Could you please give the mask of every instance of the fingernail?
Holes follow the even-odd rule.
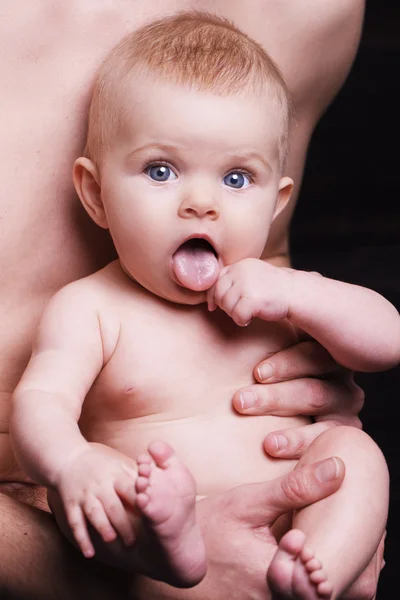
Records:
[[[253,407],[257,399],[257,397],[255,393],[250,391],[242,391],[244,392],[240,392],[240,399],[241,407],[243,410]]]
[[[338,461],[334,458],[330,458],[320,463],[316,469],[316,473],[317,479],[322,482],[327,482],[332,481],[338,478],[339,474],[339,465]]]
[[[272,365],[268,363],[266,363],[262,365],[257,369],[259,380],[264,380],[268,379],[273,376],[274,372],[274,369]]]
[[[274,443],[277,451],[279,451],[285,449],[288,445],[288,440],[285,436],[281,435],[274,435],[273,438]]]

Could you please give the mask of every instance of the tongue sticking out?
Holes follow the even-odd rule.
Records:
[[[176,277],[182,286],[194,291],[204,291],[209,289],[218,279],[220,270],[218,262],[210,244],[204,240],[197,239],[191,240],[180,246],[173,256],[173,270]]]

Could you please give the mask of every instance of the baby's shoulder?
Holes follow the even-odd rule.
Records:
[[[108,269],[109,265],[107,267],[90,275],[71,282],[59,289],[49,300],[45,308],[44,314],[51,314],[62,319],[71,319],[79,315],[89,317],[91,313],[93,315],[109,312],[107,306],[116,306],[118,294],[118,287],[112,276],[112,270]]]
[[[115,302],[116,297],[123,294],[123,285],[125,276],[121,276],[121,271],[115,261],[103,268],[89,275],[69,283],[59,290],[56,295],[64,299],[79,301],[92,306],[99,307],[111,297]]]

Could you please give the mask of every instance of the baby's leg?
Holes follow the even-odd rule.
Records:
[[[179,461],[169,446],[162,442],[155,442],[149,446],[149,453],[139,457],[138,463],[110,448],[99,444],[92,444],[98,451],[117,457],[139,473],[136,482],[136,497],[132,498],[132,506],[125,506],[135,532],[136,540],[132,546],[126,546],[120,538],[106,543],[94,529],[89,526],[90,536],[95,549],[95,558],[109,565],[164,581],[178,587],[189,587],[195,585],[204,577],[206,569],[205,546],[195,519],[195,506],[196,502],[195,483],[192,476],[185,466]],[[61,500],[56,492],[48,491],[49,503],[61,530],[71,542],[76,545],[66,519]]]
[[[180,587],[192,586],[200,582],[206,571],[206,556],[204,543],[199,526],[196,521],[195,509],[196,503],[196,486],[193,477],[183,463],[178,459],[169,445],[158,440],[150,445],[147,453],[143,454],[137,459],[138,467],[138,478],[136,482],[136,506],[143,516],[144,535],[142,539],[142,555],[146,561],[151,560],[159,579]],[[154,564],[154,557],[158,557],[158,564]],[[151,571],[146,574],[154,577]]]
[[[273,590],[288,598],[298,598],[306,600],[316,600],[322,598],[338,598],[365,568],[371,559],[384,533],[387,517],[389,481],[386,463],[380,450],[370,437],[360,430],[350,427],[335,427],[321,434],[312,444],[299,462],[299,466],[333,456],[340,456],[346,465],[346,476],[340,489],[332,495],[297,512],[293,519],[293,529],[281,538],[278,550],[268,570],[268,580]]]

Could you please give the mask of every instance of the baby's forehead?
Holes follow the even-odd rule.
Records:
[[[148,73],[128,78],[115,89],[114,101],[121,109],[128,108],[136,103],[141,105],[146,101],[146,97],[156,96],[159,111],[164,109],[171,98],[185,98],[185,103],[196,101],[196,107],[200,109],[209,110],[212,105],[221,105],[221,100],[231,101],[239,103],[244,114],[248,111],[254,111],[255,107],[265,110],[276,118],[282,115],[282,107],[276,95],[274,88],[266,82],[264,86],[256,90],[248,86],[239,91],[229,91],[212,88],[202,89],[194,83],[184,83],[177,81],[172,77],[160,76],[156,73]],[[146,104],[149,111],[154,110],[154,103]]]
[[[181,128],[195,129],[195,122],[207,124],[209,122],[230,121],[231,128],[226,132],[231,135],[240,125],[242,121],[248,122],[253,134],[265,135],[264,129],[266,125],[271,134],[274,130],[278,137],[284,125],[282,117],[282,110],[275,98],[273,90],[266,85],[262,91],[255,91],[248,88],[238,92],[222,93],[218,90],[210,89],[204,90],[189,84],[183,84],[167,78],[159,78],[147,73],[145,77],[138,77],[127,82],[125,86],[120,86],[115,98],[116,105],[114,110],[121,116],[123,125],[127,125],[130,119],[137,125],[141,126],[143,118],[151,120],[163,127],[170,125],[176,128]]]

